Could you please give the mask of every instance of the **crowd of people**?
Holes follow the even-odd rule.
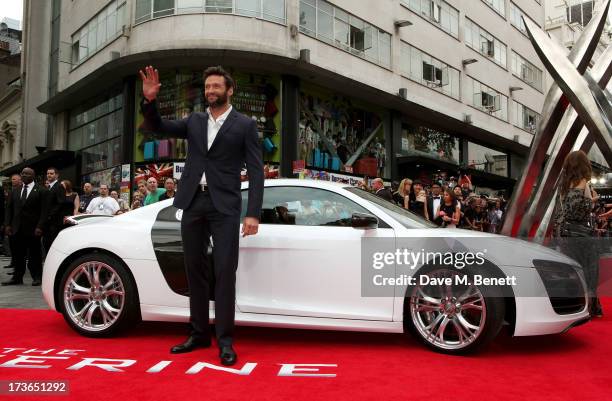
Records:
[[[420,181],[408,178],[392,183],[391,188],[386,188],[382,179],[378,178],[372,180],[369,187],[365,181],[361,182],[361,187],[372,192],[385,199],[430,221],[439,226],[449,228],[458,228],[495,233],[499,233],[507,202],[502,195],[495,197],[476,193],[468,177],[463,177],[461,184],[453,177],[448,180],[437,179],[427,185]]]
[[[94,193],[92,184],[88,182],[84,183],[80,194],[75,191],[71,181],[66,179],[61,180],[57,168],[51,167],[46,170],[46,178],[44,186],[35,182],[35,171],[31,168],[24,168],[20,174],[11,175],[11,188],[7,191],[0,191],[0,219],[3,253],[11,257],[11,263],[5,268],[12,268],[11,279],[1,285],[22,285],[27,266],[31,274],[33,287],[41,285],[42,271],[42,262],[46,253],[61,230],[70,225],[70,217],[82,214],[107,215],[118,215],[165,199],[174,198],[176,191],[176,181],[172,178],[165,178],[164,188],[158,188],[157,178],[152,177],[138,182],[138,190],[135,191],[132,204],[121,198],[116,190],[111,190],[107,183],[98,184],[98,192]]]

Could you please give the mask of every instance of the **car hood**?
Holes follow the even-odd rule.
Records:
[[[533,260],[538,259],[551,261],[578,266],[578,263],[555,249],[521,239],[514,238],[501,235],[467,230],[442,228],[426,230],[423,245],[428,249],[428,243],[437,244],[432,246],[439,248],[443,246],[454,251],[461,251],[482,252],[487,260],[499,266],[533,267]],[[431,240],[434,238],[439,241]]]

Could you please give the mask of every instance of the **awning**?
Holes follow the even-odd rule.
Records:
[[[74,163],[75,159],[75,152],[64,150],[48,150],[34,157],[0,171],[0,176],[10,176],[13,174],[19,174],[24,168],[29,167],[34,169],[37,174],[38,174],[50,167],[56,167],[57,169],[61,169]]]

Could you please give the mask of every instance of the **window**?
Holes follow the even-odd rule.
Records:
[[[204,6],[205,0],[177,0],[177,13],[196,13],[204,11]],[[237,10],[239,8],[250,9],[246,3],[257,2],[255,3],[259,4],[259,0],[237,0],[236,3]]]
[[[531,63],[526,60],[516,52],[512,50],[511,59],[511,68],[513,75],[514,75],[537,90],[542,91],[543,89],[543,71]]]
[[[95,145],[120,136],[123,131],[123,111],[122,94],[115,92],[108,97],[91,102],[70,111],[68,138],[68,149],[75,151]],[[92,149],[102,149],[99,147],[93,147]]]
[[[508,156],[506,153],[500,152],[484,146],[478,145],[472,142],[468,142],[468,167],[489,173],[508,177]]]
[[[505,95],[470,77],[469,78],[473,96],[471,105],[479,109],[505,121],[508,121],[508,99]]]
[[[466,17],[465,32],[465,41],[467,46],[482,54],[492,61],[504,68],[507,68],[507,46],[481,27]]]
[[[285,5],[285,0],[136,0],[135,19],[136,24],[152,19],[169,15],[192,13],[218,13],[233,14],[258,18],[282,24],[286,24]],[[311,15],[304,16],[300,15],[300,19],[311,17]],[[310,18],[309,21],[315,21],[315,18]],[[313,3],[317,0],[309,0]]]
[[[123,96],[120,91],[117,89],[105,97],[95,99],[70,111],[70,116],[68,122],[68,149],[76,152],[81,159],[82,173],[86,174],[111,168],[121,163],[121,135],[123,131]]]
[[[459,12],[443,0],[400,0],[403,4],[418,15],[428,20],[453,37],[458,38]]]
[[[571,23],[577,23],[585,27],[590,21],[593,15],[594,11],[594,1],[582,1],[581,3],[572,5],[566,8],[567,17],[567,21]]]
[[[351,226],[351,218],[354,213],[364,213],[371,214],[369,211],[345,197],[333,192],[309,187],[269,187],[264,189],[264,195],[260,220],[261,224],[309,226]],[[248,199],[248,191],[244,190],[242,194],[243,200],[242,215],[246,214]]]
[[[408,78],[459,100],[459,84],[460,74],[458,70],[410,45],[401,41],[401,53],[400,57],[401,73]]]
[[[540,115],[533,110],[515,101],[512,101],[512,124],[530,133],[535,134],[538,125],[540,120]]]
[[[527,30],[522,17],[527,18],[532,22],[535,22],[530,18],[517,6],[511,2],[510,5],[510,18],[511,24],[515,27],[525,35],[527,36]],[[540,26],[537,22],[536,25]]]
[[[505,6],[505,0],[482,0],[487,4],[496,12],[501,16],[505,18],[506,13]]]
[[[476,144],[472,142],[468,142],[468,167],[485,172],[502,176],[508,177],[508,155],[502,152],[497,151],[487,147]]]
[[[383,66],[390,67],[391,61],[391,35],[377,28],[361,19],[342,10],[323,0],[300,0],[300,31],[305,34],[311,36],[349,52]]]
[[[233,13],[233,0],[206,0],[206,4],[205,11],[215,13]]]
[[[125,24],[126,2],[122,2],[115,0],[102,10],[77,32],[72,35],[71,58],[72,65],[77,65],[81,63],[88,57],[92,55],[107,44],[118,37],[121,33]],[[140,3],[137,2],[137,8]]]
[[[316,0],[301,0],[300,5],[300,30],[305,33],[312,36],[316,36]]]
[[[406,228],[410,229],[423,228],[435,228],[437,226],[422,217],[395,204],[387,201],[376,195],[362,189],[355,187],[347,187],[346,190],[370,202],[383,209],[389,215]],[[383,225],[379,221],[379,227],[383,227]]]

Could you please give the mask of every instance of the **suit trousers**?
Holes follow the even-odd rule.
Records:
[[[43,236],[42,240],[45,253],[48,253],[50,249],[53,242],[59,233],[61,231],[62,227],[58,225],[50,225],[47,229]]]
[[[42,258],[41,237],[26,233],[18,232],[11,239],[13,246],[13,255],[12,260],[15,266],[13,278],[16,280],[22,280],[26,269],[26,257],[27,259],[27,265],[33,280],[40,280],[42,277]]]
[[[217,211],[212,202],[209,192],[198,191],[188,208],[183,211],[181,222],[181,231],[186,273],[189,290],[190,317],[191,335],[197,338],[205,340],[210,339],[209,316],[210,284],[213,278],[209,276],[209,270],[207,252],[210,237],[212,236],[213,246],[215,317],[215,331],[219,347],[232,345],[234,332],[236,272],[238,264],[240,215],[226,215]]]

